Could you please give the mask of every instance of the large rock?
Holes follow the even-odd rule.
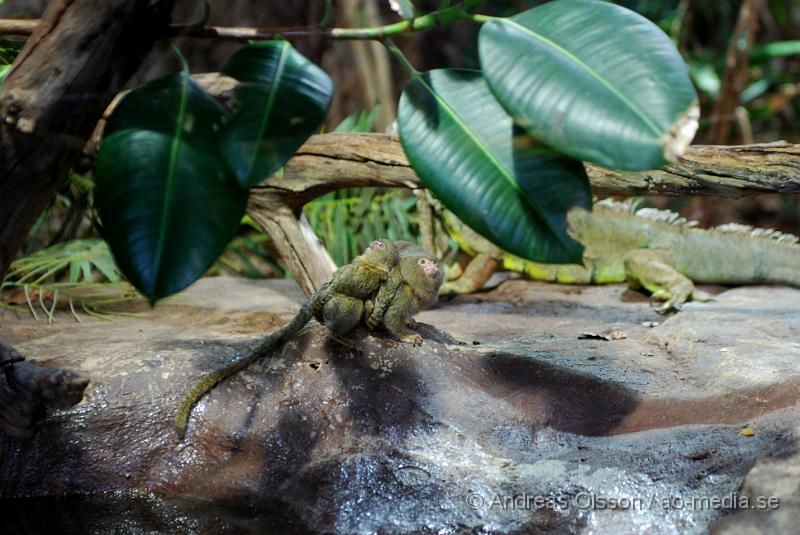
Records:
[[[274,355],[220,385],[196,407],[185,442],[179,442],[172,427],[173,409],[192,383],[291,318],[303,296],[291,282],[203,279],[186,293],[136,317],[74,324],[64,315],[52,326],[4,317],[0,334],[31,359],[76,370],[92,379],[84,404],[52,415],[29,443],[0,438],[0,487],[5,519],[19,530],[36,531],[77,522],[87,531],[180,531],[259,530],[265,527],[332,532],[548,531],[701,533],[722,517],[753,463],[792,450],[800,393],[800,291],[778,288],[743,288],[720,293],[712,304],[689,304],[677,316],[661,317],[621,286],[577,288],[510,280],[493,292],[453,299],[417,317],[467,342],[466,346],[447,345],[447,339],[427,324],[420,327],[427,341],[420,349],[358,332],[357,350],[333,342],[322,327],[312,326]],[[615,339],[579,338],[611,331]],[[87,493],[94,498],[51,498]]]

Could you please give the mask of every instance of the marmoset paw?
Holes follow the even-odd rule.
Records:
[[[409,335],[406,335],[401,338],[401,341],[409,343],[413,346],[421,346],[423,342],[422,336],[418,334],[413,334]]]

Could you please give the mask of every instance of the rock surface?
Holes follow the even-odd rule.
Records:
[[[417,316],[426,344],[417,349],[359,332],[358,351],[330,341],[324,328],[313,325],[274,355],[219,386],[196,407],[185,442],[179,443],[171,424],[174,408],[191,383],[289,320],[304,297],[292,282],[203,279],[184,294],[132,318],[75,323],[65,314],[51,326],[5,316],[0,321],[0,335],[32,360],[77,371],[92,379],[83,404],[51,415],[30,442],[0,438],[0,511],[15,531],[41,531],[72,524],[82,532],[215,531],[311,531],[361,533],[475,532],[702,533],[715,523],[720,533],[743,533],[754,514],[797,525],[798,469],[775,464],[795,450],[800,390],[800,291],[783,288],[742,288],[721,292],[712,303],[687,305],[681,313],[666,318],[653,313],[645,299],[621,287],[568,287],[510,280],[492,292],[455,298]],[[782,507],[731,515],[731,501],[742,496],[777,498]],[[465,346],[450,345],[427,323],[467,342]],[[579,338],[612,330],[616,339]],[[765,479],[775,485],[756,484],[759,470]]]

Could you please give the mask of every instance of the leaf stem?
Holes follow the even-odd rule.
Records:
[[[382,42],[389,52],[393,54],[412,78],[420,74],[413,66],[398,47],[389,39],[383,39]]]
[[[403,34],[429,29],[450,24],[458,20],[462,20],[469,15],[469,11],[482,4],[487,0],[465,0],[464,2],[416,17],[398,22],[382,26],[365,28],[335,28],[331,30],[332,37],[344,39],[378,39],[382,40],[388,37]]]
[[[475,22],[484,22],[492,17],[468,13],[488,0],[466,0],[460,3],[410,19],[377,27],[349,28],[290,27],[284,28],[231,27],[221,26],[207,26],[199,27],[195,23],[170,25],[167,30],[167,36],[186,36],[198,38],[214,38],[241,41],[255,41],[315,37],[338,40],[381,40],[387,37],[406,34],[447,25],[460,20],[471,20]],[[0,35],[30,35],[39,23],[37,19],[0,19]]]
[[[181,70],[187,74],[190,72],[188,63],[185,57],[180,50],[171,40],[168,44],[170,48],[176,55],[181,65]]]
[[[502,17],[496,17],[488,15],[465,13],[461,18],[461,19],[481,24],[493,20],[501,18]]]

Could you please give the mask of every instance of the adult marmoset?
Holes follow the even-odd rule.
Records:
[[[397,267],[391,271],[386,281],[376,296],[375,303],[366,322],[368,327],[372,329],[381,323],[399,340],[417,345],[422,344],[422,337],[418,334],[409,332],[408,326],[417,312],[434,303],[438,297],[438,293],[444,279],[444,271],[440,269],[436,257],[408,242],[398,242],[399,259]]]
[[[336,336],[343,335],[353,330],[359,323],[364,315],[364,303],[372,298],[379,290],[397,264],[398,258],[397,248],[394,243],[384,240],[375,240],[370,245],[366,252],[351,263],[337,270],[332,279],[327,296],[316,314],[318,319]]]
[[[374,240],[363,254],[335,272],[331,281],[324,285],[309,298],[289,324],[264,338],[255,349],[222,368],[211,373],[194,385],[178,406],[174,422],[180,439],[184,437],[191,411],[195,404],[219,383],[228,377],[244,369],[296,335],[312,317],[317,317],[336,335],[345,334],[357,326],[363,315],[365,299],[370,299],[381,287],[398,263],[397,247],[389,240]]]

